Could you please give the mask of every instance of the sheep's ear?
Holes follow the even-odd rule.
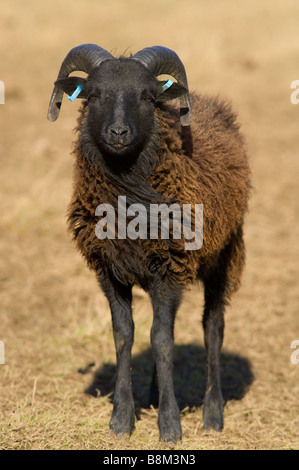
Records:
[[[170,80],[166,80],[162,81],[157,81],[156,90],[156,101],[169,101],[178,98],[183,95],[187,93],[188,91],[186,88],[179,84]]]
[[[60,88],[71,98],[74,94],[74,92],[78,93],[77,97],[83,99],[87,99],[86,88],[86,80],[80,77],[70,77],[63,79],[59,79],[55,82],[55,86],[59,87]]]

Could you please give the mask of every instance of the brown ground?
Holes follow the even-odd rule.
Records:
[[[290,83],[299,77],[298,19],[299,5],[297,0],[248,1],[160,0],[61,1],[11,0],[2,4],[0,23],[1,78],[6,86],[6,105],[0,105],[1,132],[0,147],[1,182],[0,297],[0,338],[5,344],[5,364],[1,366],[0,449],[164,449],[170,446],[158,442],[157,410],[145,408],[151,369],[149,338],[152,314],[147,296],[137,288],[134,305],[136,332],[133,353],[134,390],[140,418],[131,439],[117,440],[107,432],[110,415],[115,358],[108,306],[94,279],[75,250],[65,228],[65,211],[70,196],[72,159],[70,155],[77,105],[65,102],[59,121],[54,124],[46,120],[48,102],[61,60],[71,47],[93,41],[117,54],[157,44],[165,45],[177,51],[185,64],[191,88],[228,98],[238,112],[247,138],[255,187],[246,224],[247,264],[242,286],[227,313],[223,360],[223,387],[226,400],[224,432],[207,434],[202,430],[203,364],[203,338],[201,324],[202,293],[197,287],[187,292],[176,321],[175,385],[182,413],[183,440],[176,449],[299,449],[299,366],[291,363],[291,342],[299,338],[299,222],[298,149],[299,107],[290,102]],[[93,391],[97,379],[103,397],[97,399],[83,391]],[[93,361],[96,365],[85,375],[77,371]]]

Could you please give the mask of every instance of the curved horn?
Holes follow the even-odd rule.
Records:
[[[139,61],[147,68],[153,72],[155,76],[163,74],[171,75],[183,86],[188,90],[188,83],[184,65],[177,54],[173,51],[165,47],[159,46],[155,46],[146,48],[134,54],[131,58]],[[189,92],[180,97],[180,120],[182,126],[189,126],[191,122],[191,108]]]
[[[92,69],[99,65],[103,60],[110,59],[114,59],[113,55],[104,49],[94,44],[82,44],[82,45],[72,48],[65,58],[62,63],[57,79],[67,78],[72,71],[82,71],[88,74],[90,73]],[[49,121],[54,121],[58,118],[62,102],[64,92],[57,86],[54,86],[53,92],[50,100],[47,117]]]

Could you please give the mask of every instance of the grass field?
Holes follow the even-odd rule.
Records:
[[[54,0],[50,2],[10,0],[1,4],[0,33],[1,79],[5,85],[5,104],[0,106],[0,284],[0,339],[5,345],[5,364],[0,365],[0,449],[169,449],[169,445],[158,442],[157,409],[145,408],[152,367],[149,336],[152,314],[148,296],[136,288],[134,301],[135,341],[133,352],[133,385],[139,419],[132,437],[117,440],[108,432],[115,367],[115,354],[108,306],[91,272],[87,269],[66,232],[65,213],[71,190],[72,158],[70,154],[78,104],[65,103],[59,120],[54,124],[46,120],[48,103],[61,61],[73,46],[88,42],[96,43],[118,55],[158,43],[176,50],[185,64],[191,89],[230,99],[238,113],[251,158],[254,189],[246,222],[247,263],[242,286],[227,312],[222,362],[223,392],[227,402],[225,408],[225,427],[222,433],[205,433],[202,428],[202,403],[204,387],[204,357],[201,321],[203,291],[192,287],[186,294],[176,320],[175,385],[181,412],[183,440],[175,449],[299,449],[299,365],[291,362],[291,341],[299,339],[299,105],[290,103],[291,81],[299,79],[298,0],[251,1],[157,0],[146,1]]]

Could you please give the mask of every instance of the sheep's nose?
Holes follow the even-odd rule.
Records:
[[[108,133],[109,133],[115,136],[119,137],[123,137],[128,134],[130,130],[128,126],[122,126],[124,127],[116,126],[110,126],[108,129]]]

